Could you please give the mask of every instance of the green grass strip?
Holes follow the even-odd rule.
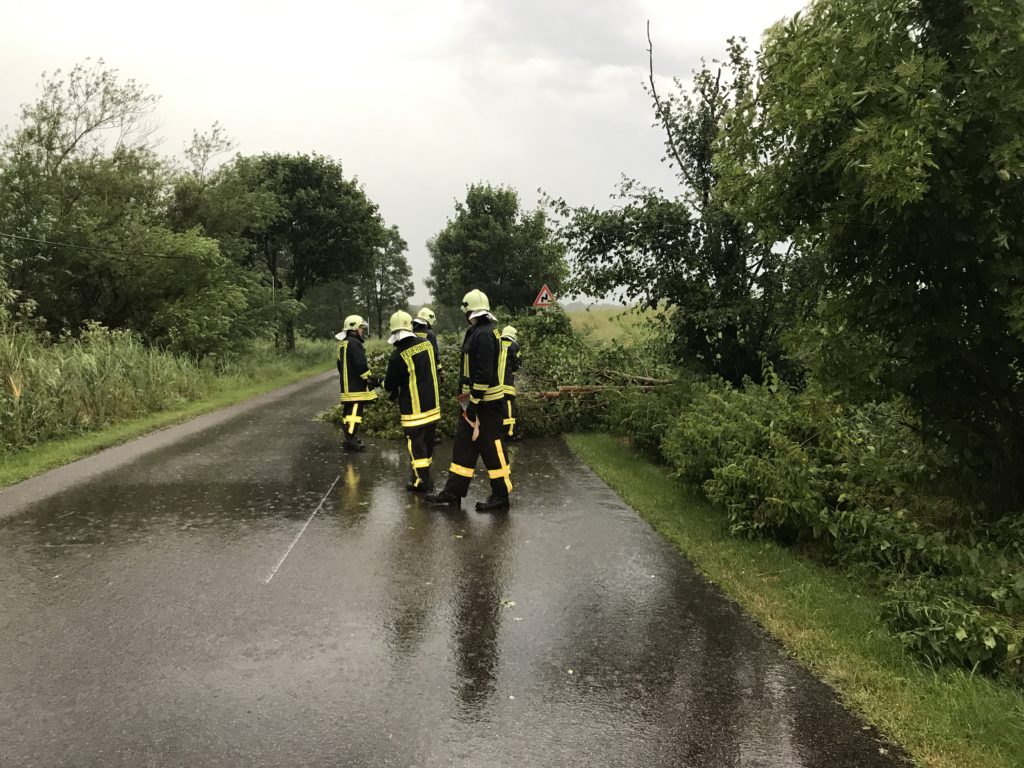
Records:
[[[4,458],[0,471],[0,489],[89,455],[98,451],[127,441],[158,429],[182,422],[209,412],[228,406],[329,370],[329,365],[320,363],[315,365],[281,374],[261,382],[241,385],[219,391],[210,397],[173,410],[156,412],[133,420],[118,423],[102,429],[66,439],[47,442]]]
[[[662,535],[675,545],[702,574],[733,598],[807,668],[837,690],[846,705],[906,749],[920,765],[942,768],[1021,768],[1024,764],[1024,694],[956,669],[933,671],[914,661],[879,621],[882,603],[879,594],[840,571],[823,567],[772,543],[735,538],[728,531],[725,516],[698,493],[674,481],[666,468],[648,461],[621,440],[607,435],[569,435],[569,447]]]

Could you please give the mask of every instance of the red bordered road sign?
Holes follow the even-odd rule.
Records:
[[[533,303],[533,307],[549,307],[555,303],[555,298],[547,284],[544,284]]]

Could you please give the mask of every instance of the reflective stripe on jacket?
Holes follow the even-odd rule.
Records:
[[[470,400],[474,403],[499,401],[505,396],[498,379],[499,334],[494,322],[484,316],[466,332],[462,349],[461,392],[470,394]]]
[[[390,357],[383,387],[393,399],[398,401],[403,428],[419,427],[440,420],[440,409],[436,362],[433,346],[427,341],[414,336],[398,340]]]
[[[356,332],[350,331],[342,342],[339,350],[337,364],[340,379],[341,391],[340,402],[355,402],[372,401],[377,399],[377,394],[370,388],[368,380],[372,375],[367,362],[363,340]]]
[[[502,389],[503,394],[514,396],[517,394],[515,384],[515,373],[520,369],[520,347],[517,341],[501,338],[500,343],[500,348],[498,366],[498,382]]]
[[[422,326],[416,327],[414,324],[414,331],[418,337],[428,340],[432,344],[437,369],[441,369],[441,360],[439,352],[439,347],[436,335],[429,326]]]

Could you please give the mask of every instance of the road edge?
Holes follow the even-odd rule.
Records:
[[[0,520],[16,515],[28,505],[41,501],[70,487],[118,468],[152,452],[213,427],[263,405],[288,396],[295,392],[320,384],[336,376],[334,371],[324,371],[284,386],[269,390],[223,407],[218,407],[167,425],[159,425],[148,431],[112,446],[100,449],[83,457],[44,471],[31,477],[0,489]]]

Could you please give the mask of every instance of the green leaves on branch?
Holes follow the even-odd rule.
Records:
[[[1024,356],[1020,319],[1024,294],[1024,156],[1020,117],[1024,112],[1024,18],[1018,4],[991,0],[963,3],[816,0],[805,13],[771,29],[758,57],[758,92],[737,103],[716,143],[716,165],[725,206],[775,240],[793,243],[806,275],[801,303],[811,309],[810,325],[820,360],[842,361],[851,347],[873,347],[870,365],[817,364],[820,380],[857,397],[905,396],[919,415],[926,434],[955,448],[968,471],[964,479],[997,510],[1018,507],[1024,500],[1024,401],[1020,363]]]
[[[37,101],[23,108],[21,123],[0,143],[0,321],[29,317],[54,336],[79,332],[89,321],[137,332],[148,342],[197,356],[223,355],[255,338],[273,336],[282,328],[289,347],[294,346],[294,321],[310,288],[340,278],[372,284],[377,265],[387,277],[402,269],[404,244],[394,227],[390,231],[356,179],[345,178],[339,162],[317,155],[239,156],[216,168],[213,160],[232,149],[232,142],[217,123],[208,133],[195,135],[184,170],[158,157],[150,140],[154,98],[132,80],[125,81],[99,61],[45,78]]]
[[[547,203],[560,222],[558,233],[571,254],[574,290],[596,296],[614,295],[624,301],[670,308],[677,343],[676,356],[691,366],[720,375],[738,386],[745,377],[759,379],[763,353],[778,363],[781,357],[778,317],[784,279],[785,258],[760,240],[755,229],[724,207],[718,199],[718,176],[712,165],[713,148],[727,112],[749,93],[751,74],[744,47],[734,43],[727,63],[695,73],[692,90],[686,90],[678,80],[669,95],[658,94],[652,72],[650,88],[657,124],[665,131],[666,160],[675,171],[680,185],[674,197],[625,179],[614,197],[618,205],[608,210],[572,206],[558,198]]]
[[[531,305],[542,285],[546,284],[558,295],[568,272],[564,246],[552,236],[544,210],[521,211],[518,193],[510,187],[475,184],[468,188],[465,202],[456,201],[455,216],[426,244],[432,260],[427,285],[436,301],[441,305],[457,307],[466,292],[476,287],[488,295],[492,309],[504,306],[515,313]]]

